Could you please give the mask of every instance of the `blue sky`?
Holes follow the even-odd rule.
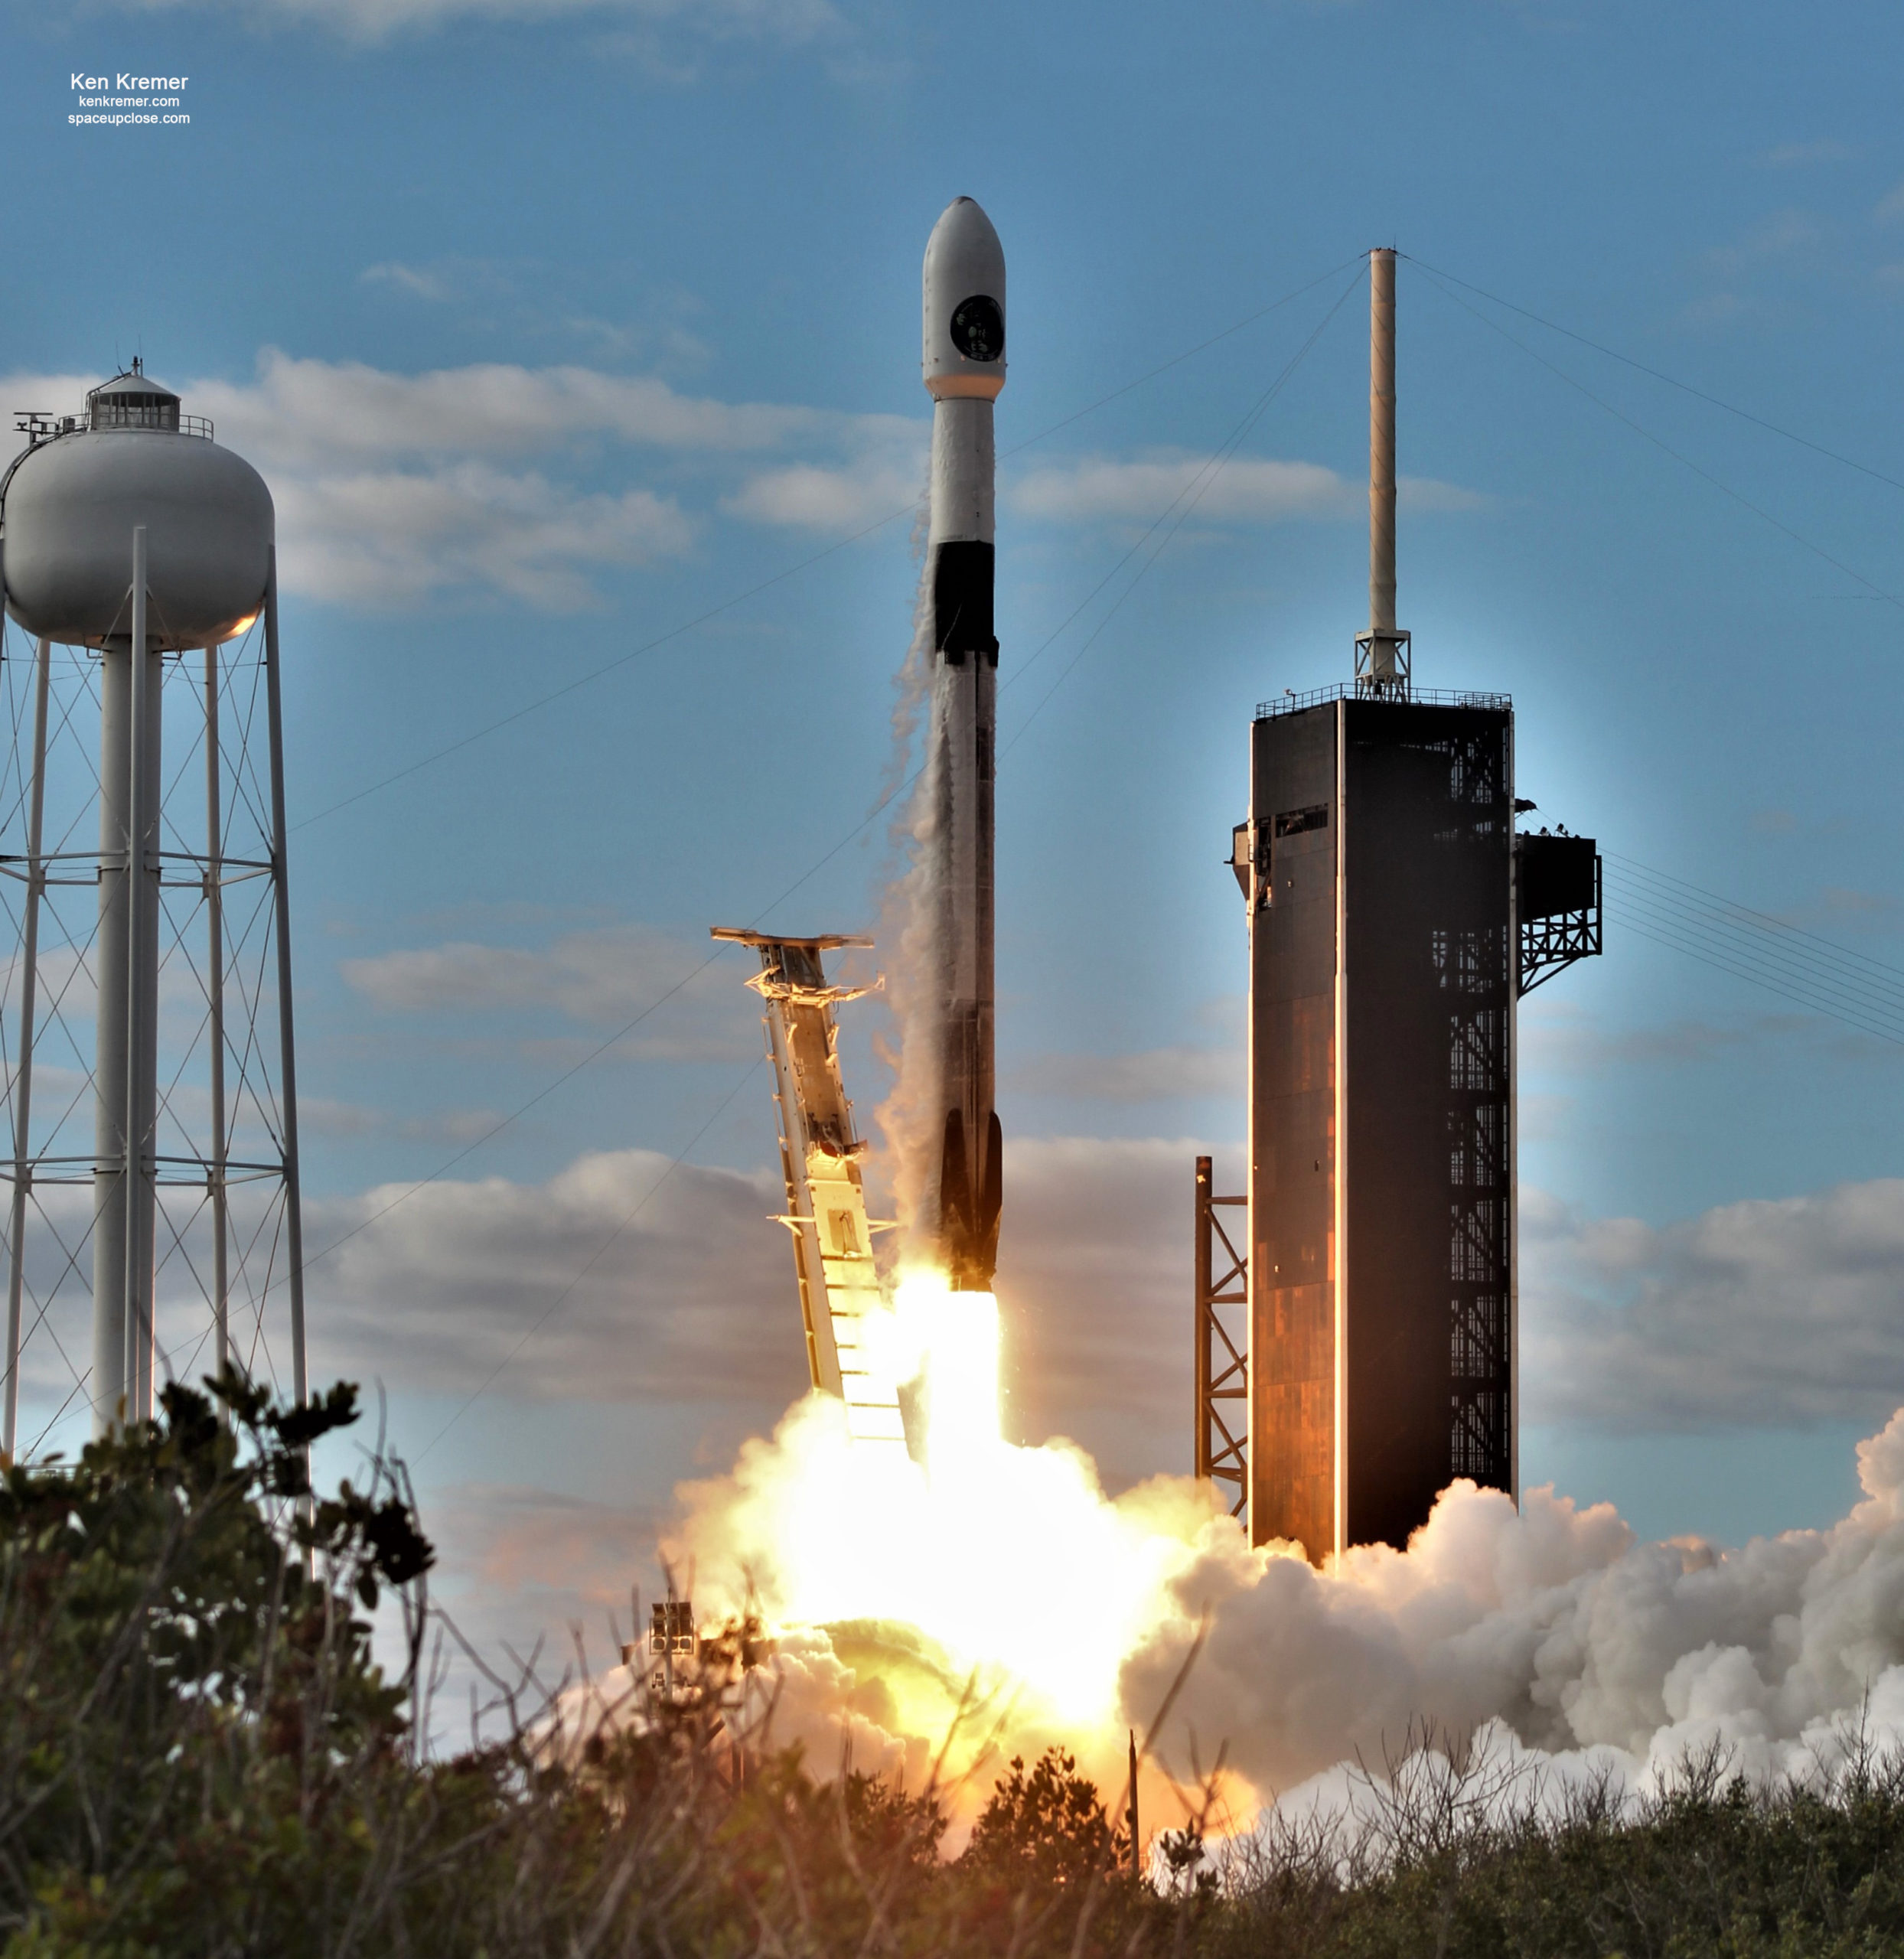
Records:
[[[842,0],[253,0],[253,4],[14,8],[0,89],[10,274],[0,346],[10,405],[59,407],[135,349],[272,482],[284,564],[294,885],[313,1241],[442,1172],[313,1280],[316,1367],[380,1380],[461,1570],[533,1618],[615,1594],[677,1475],[717,1462],[800,1386],[796,1312],[771,1188],[771,1107],[737,960],[689,980],[608,1054],[542,1093],[703,960],[711,923],[864,928],[885,871],[893,679],[908,636],[926,404],[917,371],[918,259],[937,211],[961,192],[986,204],[1011,265],[1012,371],[1001,406],[1000,1033],[1022,1421],[1081,1435],[1119,1480],[1186,1461],[1188,1159],[1240,1142],[1242,918],[1221,855],[1247,800],[1246,724],[1257,699],[1343,677],[1363,608],[1365,334],[1358,255],[1400,247],[1400,611],[1422,683],[1514,694],[1522,793],[1629,861],[1901,964],[1896,844],[1903,492],[1491,304],[1479,288],[1882,473],[1903,448],[1904,151],[1895,129],[1895,11],[1588,4],[918,6]],[[1849,1444],[1904,1398],[1899,1050],[1628,930],[1615,901],[1604,960],[1537,995],[1523,1023],[1529,1478],[1619,1500],[1642,1530],[1743,1534],[1834,1516],[1853,1488]],[[184,129],[72,129],[70,73],[130,67],[188,75]],[[1244,429],[1237,455],[1149,566],[1153,525],[1196,466]],[[848,1059],[863,1111],[883,1092],[862,1009]],[[683,1151],[690,1159],[616,1238],[642,1190]]]

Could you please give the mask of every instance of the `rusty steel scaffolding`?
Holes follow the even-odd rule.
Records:
[[[1224,1481],[1234,1488],[1230,1514],[1241,1517],[1247,1507],[1247,1334],[1226,1325],[1219,1309],[1241,1307],[1247,1318],[1248,1300],[1247,1248],[1239,1252],[1218,1214],[1221,1207],[1247,1207],[1245,1195],[1218,1196],[1214,1192],[1212,1159],[1200,1156],[1195,1159],[1195,1474],[1200,1479]],[[1226,1416],[1225,1403],[1234,1404],[1244,1419],[1233,1424]]]

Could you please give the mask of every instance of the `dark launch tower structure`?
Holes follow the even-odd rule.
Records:
[[[1412,686],[1410,641],[1394,617],[1394,253],[1371,254],[1371,627],[1358,637],[1353,682],[1259,706],[1251,730],[1251,817],[1234,832],[1231,861],[1248,905],[1250,975],[1245,1364],[1227,1368],[1229,1398],[1247,1403],[1245,1431],[1207,1395],[1238,1344],[1198,1287],[1198,1469],[1237,1485],[1254,1543],[1299,1540],[1316,1561],[1356,1543],[1404,1544],[1449,1481],[1463,1476],[1518,1496],[1515,1030],[1517,999],[1556,970],[1599,949],[1599,861],[1591,839],[1515,834],[1513,709],[1505,695],[1426,693]],[[1213,1229],[1207,1172],[1199,1164],[1198,1232]]]

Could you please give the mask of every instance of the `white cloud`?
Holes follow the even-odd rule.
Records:
[[[1523,1191],[1523,1374],[1527,1419],[1641,1433],[1874,1419],[1904,1399],[1904,1178],[1847,1185],[1809,1196],[1734,1203],[1666,1227],[1586,1215],[1534,1189]],[[1195,1139],[1008,1138],[1006,1198],[998,1290],[1007,1318],[1012,1426],[1030,1439],[1067,1433],[1097,1455],[1113,1482],[1179,1463],[1188,1449],[1189,1195]],[[543,1186],[490,1181],[429,1186],[318,1269],[354,1331],[346,1371],[422,1380],[438,1365],[481,1375],[575,1273],[664,1165],[648,1152],[585,1156]],[[784,1238],[764,1220],[782,1201],[774,1178],[689,1169],[677,1172],[633,1230],[579,1288],[551,1345],[535,1336],[517,1391],[591,1398],[651,1391],[650,1380],[717,1396],[727,1342],[738,1392],[752,1393],[749,1343],[778,1351],[783,1330],[798,1391],[797,1309]],[[395,1191],[321,1208],[306,1237],[320,1246]],[[654,1348],[651,1361],[628,1356],[630,1340]],[[1218,1184],[1233,1188],[1237,1172],[1220,1160]]]
[[[1032,1056],[1008,1069],[1009,1085],[1021,1091],[1123,1103],[1136,1103],[1221,1094],[1241,1094],[1247,1058],[1241,1049],[1192,1046],[1173,1046],[1124,1054],[1051,1053]]]
[[[692,546],[699,527],[673,499],[641,489],[617,494],[582,492],[552,484],[538,471],[513,474],[468,461],[430,472],[386,471],[316,478],[273,477],[282,536],[281,579],[286,591],[369,604],[419,606],[440,591],[493,589],[542,608],[568,611],[588,605],[595,592],[589,572],[608,566],[637,566],[682,555]]]
[[[220,438],[260,466],[301,467],[448,455],[530,456],[580,438],[702,454],[767,450],[837,420],[809,409],[756,403],[734,404],[681,393],[656,376],[616,375],[572,364],[537,369],[494,362],[406,375],[360,363],[298,358],[270,347],[259,354],[256,379],[246,383],[197,380],[182,388],[188,410],[214,418]]]
[[[1632,1219],[1593,1219],[1537,1191],[1523,1191],[1523,1324],[1527,1417],[1637,1431],[1794,1426],[1822,1420],[1874,1419],[1904,1399],[1904,1180],[1883,1179],[1795,1198],[1736,1202],[1660,1228]]]
[[[250,381],[197,380],[179,386],[187,412],[212,419],[220,441],[258,467],[277,504],[284,588],[335,602],[417,607],[440,595],[501,595],[541,609],[573,610],[592,602],[597,573],[679,558],[693,547],[704,526],[670,489],[600,484],[604,451],[621,449],[720,467],[793,446],[849,458],[844,470],[808,461],[754,476],[729,503],[735,513],[771,522],[829,526],[901,508],[918,494],[922,423],[684,394],[656,376],[615,374],[572,364],[536,369],[496,362],[409,374],[264,350]],[[13,375],[5,384],[14,403],[68,412],[100,376]],[[437,290],[437,273],[389,264],[371,272],[419,293]]]
[[[709,953],[646,927],[628,926],[572,932],[536,947],[454,940],[341,961],[341,976],[357,995],[383,1012],[439,1015],[553,1012],[591,1028],[624,1023],[668,995],[666,1014],[631,1035],[619,1051],[631,1058],[678,1060],[735,1058],[758,1051],[758,1002],[740,983],[741,969],[729,960],[706,964]]]
[[[803,1391],[806,1371],[792,1263],[784,1230],[768,1221],[785,1201],[775,1177],[680,1165],[649,1150],[585,1154],[542,1185],[500,1178],[373,1188],[354,1198],[308,1204],[306,1240],[316,1250],[361,1224],[337,1252],[313,1260],[309,1282],[315,1373],[455,1394],[475,1391],[505,1361],[498,1394],[537,1400],[744,1401],[772,1413]]]
[[[1765,152],[1762,161],[1774,167],[1782,168],[1845,161],[1854,154],[1850,146],[1840,139],[1825,139],[1810,141],[1793,141],[1780,143]]]
[[[855,417],[846,434],[852,452],[845,463],[834,465],[806,462],[756,472],[722,506],[729,513],[760,523],[826,531],[848,530],[881,521],[918,504],[924,494],[930,428],[927,423],[892,415]]]
[[[384,1126],[383,1113],[373,1107],[327,1097],[304,1095],[299,1097],[298,1112],[301,1130],[305,1133],[330,1136],[350,1136],[371,1134]]]
[[[1522,1009],[1520,1035],[1522,1065],[1527,1072],[1594,1075],[1610,1065],[1696,1064],[1768,1040],[1786,1040],[1818,1030],[1816,1017],[1799,1013],[1741,1013],[1700,1017],[1683,1016],[1669,1022],[1635,1027],[1612,1026],[1601,1017],[1570,1002],[1534,999]]]
[[[1756,264],[1786,259],[1818,243],[1823,233],[1818,220],[1805,210],[1788,207],[1773,213],[1734,244],[1711,248],[1705,255],[1708,264],[1723,273],[1737,274]]]
[[[406,1137],[461,1143],[481,1140],[502,1125],[506,1120],[500,1111],[486,1108],[450,1109],[399,1120],[377,1107],[321,1097],[300,1096],[298,1104],[299,1123],[302,1133],[342,1137],[393,1133]]]
[[[1006,1136],[1006,1201],[996,1289],[1006,1318],[1009,1425],[1026,1441],[1065,1434],[1089,1450],[1112,1486],[1189,1465],[1191,1216],[1195,1156],[1209,1146],[1189,1139],[1012,1138]]]
[[[646,28],[676,28],[715,39],[752,39],[797,45],[839,27],[841,16],[827,0],[119,0],[123,11],[144,13],[179,11],[189,8],[239,14],[260,24],[310,24],[332,31],[356,41],[377,43],[470,19],[545,24],[578,17],[632,21]]]
[[[435,302],[444,302],[453,297],[453,284],[439,269],[411,266],[399,262],[385,262],[367,266],[360,275],[362,283],[387,285],[410,296]]]
[[[1007,501],[1020,516],[1061,523],[1150,523],[1182,500],[1204,522],[1261,524],[1301,519],[1347,520],[1366,518],[1367,487],[1319,464],[1268,458],[1235,458],[1205,479],[1214,459],[1208,456],[1167,451],[1131,461],[1098,456],[1032,469],[1008,488]],[[1398,481],[1398,500],[1415,510],[1472,510],[1485,500],[1475,493],[1433,480],[1406,478]]]
[[[680,1166],[649,1150],[585,1154],[545,1183],[442,1179],[375,1216],[409,1187],[400,1184],[308,1205],[305,1241],[315,1250],[371,1218],[337,1253],[315,1260],[310,1280],[314,1377],[386,1380],[393,1388],[471,1393],[528,1336],[493,1391],[504,1398],[635,1402],[660,1399],[738,1405],[765,1425],[802,1391],[806,1377],[794,1272],[785,1230],[769,1220],[785,1203],[777,1174]],[[1030,1439],[1064,1433],[1094,1450],[1111,1481],[1130,1481],[1187,1461],[1189,1348],[1185,1311],[1193,1140],[1007,1138],[1007,1202],[998,1288],[1007,1324],[1009,1421]]]

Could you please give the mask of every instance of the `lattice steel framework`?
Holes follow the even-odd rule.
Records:
[[[256,619],[226,645],[164,657],[151,722],[156,823],[143,865],[158,944],[155,1087],[150,1121],[120,1153],[103,1156],[96,1131],[101,891],[129,869],[126,843],[102,831],[102,655],[84,647],[32,641],[0,622],[0,1091],[6,1195],[0,1255],[8,1288],[2,1449],[24,1459],[73,1442],[83,1413],[93,1427],[151,1414],[155,1380],[194,1377],[226,1362],[302,1400],[306,1390],[275,571]],[[152,1214],[141,1309],[127,1318],[119,1406],[103,1406],[94,1340],[103,1278],[93,1269],[99,1192],[115,1177],[129,1177]]]
[[[1239,1251],[1219,1213],[1223,1207],[1247,1209],[1247,1195],[1218,1196],[1214,1192],[1212,1159],[1200,1156],[1195,1159],[1195,1405],[1194,1422],[1195,1475],[1200,1478],[1222,1481],[1234,1488],[1230,1514],[1242,1517],[1247,1509],[1248,1298],[1247,1248]],[[1223,1310],[1240,1308],[1244,1317],[1238,1325],[1226,1325]]]
[[[1514,839],[1519,934],[1518,991],[1522,997],[1573,963],[1602,953],[1602,862],[1590,839],[1522,834]],[[1563,862],[1551,866],[1545,860],[1559,857]]]
[[[1507,983],[1507,932],[1497,927],[1433,934],[1433,957],[1447,1006],[1449,1038],[1446,1118],[1448,1146],[1450,1427],[1448,1473],[1498,1486],[1511,1486],[1511,1283],[1512,1233],[1508,1016],[1504,1003]]]
[[[1511,1027],[1509,924],[1505,918],[1497,924],[1431,932],[1430,959],[1448,1015],[1449,1057],[1446,1112],[1448,1146],[1449,1436],[1447,1474],[1511,1490],[1514,1488],[1512,1309],[1514,1219],[1511,1163]],[[1423,746],[1447,758],[1451,843],[1465,829],[1478,840],[1495,836],[1511,823],[1511,726],[1507,721]]]

